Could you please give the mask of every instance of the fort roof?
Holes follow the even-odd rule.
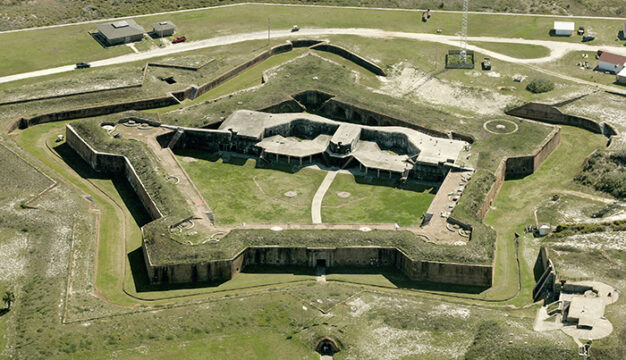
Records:
[[[341,124],[337,130],[332,137],[331,142],[338,144],[350,144],[354,141],[359,138],[361,131],[361,127],[356,125],[348,124]]]
[[[231,131],[239,136],[248,137],[259,141],[258,145],[270,152],[279,151],[281,155],[300,156],[295,154],[302,151],[287,150],[288,145],[295,145],[295,143],[282,140],[278,142],[268,139],[263,142],[265,136],[273,136],[278,134],[278,130],[272,132],[271,129],[283,126],[290,127],[295,120],[327,125],[328,129],[333,129],[333,136],[331,141],[344,141],[349,144],[354,137],[360,137],[363,131],[369,131],[368,141],[372,135],[382,138],[397,138],[407,146],[412,152],[401,159],[402,163],[409,157],[415,157],[415,162],[437,166],[441,163],[455,163],[467,142],[451,139],[434,137],[416,130],[397,126],[370,126],[355,124],[349,124],[306,113],[292,113],[274,114],[245,110],[238,110],[231,114],[222,124],[219,129]],[[369,163],[374,168],[401,172],[400,168],[400,159],[382,151],[378,151],[378,157],[376,161],[370,145],[359,150],[363,140],[359,140],[352,154]],[[299,147],[306,146],[302,143]]]

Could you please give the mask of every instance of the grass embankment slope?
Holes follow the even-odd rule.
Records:
[[[371,9],[246,5],[241,6],[210,9],[164,15],[148,16],[136,18],[137,22],[149,31],[152,23],[160,21],[165,17],[177,25],[177,33],[186,35],[190,40],[196,40],[231,34],[267,30],[267,18],[271,18],[273,29],[289,29],[294,23],[302,27],[357,28],[363,26],[388,30],[423,33],[435,33],[438,28],[446,35],[456,35],[461,21],[461,13],[437,13],[426,23],[419,22],[419,13],[404,11],[387,11]],[[0,34],[0,41],[8,50],[1,55],[0,76],[111,57],[132,52],[128,46],[119,46],[103,49],[87,32],[95,30],[95,24],[80,24],[55,28]],[[562,38],[549,38],[549,31],[553,26],[553,21],[561,18],[486,14],[469,14],[469,36],[493,36],[575,42],[579,41],[578,37]],[[576,23],[593,29],[597,35],[596,44],[611,44],[621,27],[621,20],[581,19]],[[28,56],[24,56],[22,44],[29,44]],[[46,56],[52,53],[55,57]]]

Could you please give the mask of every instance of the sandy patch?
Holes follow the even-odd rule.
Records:
[[[455,307],[442,303],[434,308],[430,315],[445,315],[457,318],[467,319],[470,316],[471,312],[468,308],[460,307]]]
[[[393,66],[388,76],[381,79],[382,84],[380,92],[396,97],[414,97],[420,100],[434,104],[458,107],[483,115],[500,114],[507,104],[513,100],[514,96],[502,95],[494,91],[485,89],[478,91],[472,87],[470,92],[465,84],[438,79],[420,70],[402,62]],[[471,72],[471,76],[481,76],[481,72]]]
[[[192,162],[196,162],[197,160],[197,159],[190,157],[185,156],[185,157],[182,158],[182,161],[188,163]]]
[[[11,237],[11,239],[6,243],[0,244],[0,279],[7,281],[13,281],[23,274],[26,261],[25,258],[28,243],[26,234],[22,233],[18,233],[17,235]],[[4,231],[13,231],[11,230],[5,229]]]
[[[347,303],[352,307],[356,308],[356,310],[351,312],[350,313],[351,316],[356,317],[360,316],[364,313],[368,311],[371,307],[370,305],[366,303],[360,298],[357,298]]]
[[[613,250],[626,251],[626,232],[622,231],[623,232],[602,232],[587,234],[583,234],[570,236],[562,240],[563,241],[553,243],[554,245],[561,246],[567,246],[579,249],[608,250]]]
[[[289,198],[293,198],[297,196],[298,195],[297,191],[288,191],[284,193],[284,197],[285,196]]]
[[[352,195],[348,192],[337,192],[337,196],[344,199],[349,197]]]

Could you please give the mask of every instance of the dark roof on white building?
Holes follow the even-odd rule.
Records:
[[[108,40],[137,36],[144,33],[146,31],[132,19],[128,19],[119,21],[101,24],[96,26],[99,32],[105,36]]]

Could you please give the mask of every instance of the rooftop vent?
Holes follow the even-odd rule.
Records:
[[[118,21],[120,22],[116,22],[112,23],[112,26],[115,28],[121,28],[128,27],[129,25],[127,21]]]

